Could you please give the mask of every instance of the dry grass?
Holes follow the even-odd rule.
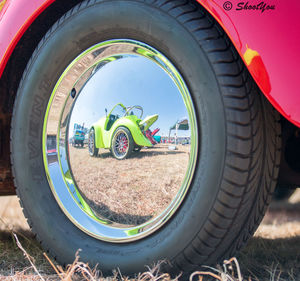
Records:
[[[178,191],[183,181],[186,171],[188,163],[190,146],[186,146],[178,145],[178,150],[172,151],[168,150],[168,145],[163,144],[159,144],[152,148],[143,149],[139,152],[133,152],[130,158],[121,161],[113,158],[109,150],[99,149],[99,157],[90,157],[87,148],[70,148],[70,160],[72,171],[78,186],[93,209],[99,214],[116,222],[135,225],[140,224],[159,214],[171,203]]]
[[[249,242],[247,246],[238,256],[241,273],[245,278],[241,280],[278,281],[300,281],[300,188],[288,202],[273,203],[270,208],[263,222],[257,231],[255,235]],[[10,221],[10,226],[0,221],[0,280],[41,280],[28,260],[18,246],[10,231],[12,226],[17,233],[19,239],[22,246],[29,256],[34,258],[33,262],[39,272],[45,280],[92,280],[113,281],[120,280],[151,281],[155,280],[160,281],[173,281],[177,279],[159,271],[159,265],[153,267],[143,273],[138,274],[135,279],[129,279],[124,276],[117,269],[112,273],[112,277],[106,278],[101,277],[101,272],[90,268],[76,259],[73,265],[65,269],[59,268],[57,264],[53,264],[59,274],[58,275],[43,254],[43,252],[30,231],[22,214],[16,198],[14,197],[4,197],[0,199],[0,216],[1,220]],[[231,263],[214,268],[199,267],[199,272],[195,272],[190,280],[195,281],[203,280],[240,281],[235,263],[232,260]],[[212,279],[207,279],[209,275]],[[215,274],[215,278],[211,277]]]
[[[240,253],[239,258],[244,274],[250,274],[254,280],[287,281],[300,281],[300,189],[298,189],[288,201],[272,202],[272,203],[264,219],[253,237],[249,242],[245,249]]]

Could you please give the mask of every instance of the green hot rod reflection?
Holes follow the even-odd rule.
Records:
[[[106,115],[91,126],[89,133],[88,144],[89,154],[92,156],[97,156],[99,148],[104,148],[109,149],[115,158],[121,160],[126,158],[134,151],[138,152],[143,147],[152,147],[152,144],[144,134],[149,128],[158,118],[158,114],[148,116],[142,120],[143,108],[137,105],[126,108],[123,104],[119,103],[114,106],[110,113],[107,116],[107,109],[105,109]]]

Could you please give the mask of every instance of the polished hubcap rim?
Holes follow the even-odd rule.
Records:
[[[186,195],[192,180],[197,156],[198,144],[198,136],[195,112],[189,91],[181,75],[167,57],[145,43],[132,40],[123,39],[102,42],[86,50],[71,63],[60,77],[51,95],[45,116],[43,132],[43,153],[45,169],[50,187],[61,209],[75,225],[88,234],[100,240],[116,243],[132,242],[146,237],[160,228],[171,218],[182,203]],[[190,124],[191,138],[190,158],[183,182],[172,202],[157,216],[141,224],[132,226],[118,224],[96,214],[87,203],[75,180],[70,166],[68,153],[68,137],[66,121],[72,109],[72,104],[77,101],[68,95],[72,89],[80,88],[89,78],[88,74],[92,75],[97,66],[122,57],[131,55],[144,57],[162,68],[172,80],[180,93],[187,110]],[[123,132],[117,135],[115,150],[120,157],[126,154],[129,146],[127,135]],[[56,159],[51,161],[47,153],[47,137],[56,133],[57,145],[57,152]],[[90,134],[89,139],[89,152],[95,149],[94,134]],[[83,63],[87,66],[82,68]]]

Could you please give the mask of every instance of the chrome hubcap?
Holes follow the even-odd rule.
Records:
[[[161,227],[171,218],[182,203],[188,191],[194,172],[198,146],[198,134],[195,113],[190,94],[181,75],[167,57],[145,43],[122,39],[102,42],[86,50],[75,59],[62,74],[51,94],[44,121],[43,136],[43,153],[45,169],[50,187],[61,209],[78,228],[97,239],[114,243],[130,242],[146,237]],[[111,156],[110,147],[121,157],[128,152],[129,140],[124,130],[114,134],[120,126],[127,128],[133,139],[133,147],[143,147],[140,151],[133,154],[130,158],[120,161]],[[75,130],[80,130],[83,143],[89,143],[81,148],[71,146]],[[56,137],[56,152],[55,157],[48,151],[47,140]],[[125,105],[125,114],[111,110],[118,102]],[[134,108],[143,108],[144,114],[141,120]],[[95,148],[99,150],[99,157],[95,158],[89,155]],[[115,135],[115,146],[111,145]],[[91,127],[95,130],[90,134]]]

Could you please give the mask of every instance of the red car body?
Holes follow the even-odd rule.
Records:
[[[264,3],[270,6],[274,6],[274,10],[258,10],[250,9],[248,4],[248,9],[238,10],[242,6],[237,6],[237,1],[232,1],[232,10],[226,11],[223,6],[226,1],[220,0],[198,0],[199,3],[204,6],[223,28],[234,44],[260,89],[277,110],[287,119],[294,124],[300,127],[300,110],[299,112],[300,98],[298,84],[298,68],[300,64],[300,58],[299,54],[300,46],[300,22],[298,19],[298,13],[300,9],[300,2],[295,0],[279,1],[272,0]],[[4,70],[7,62],[15,47],[22,36],[38,16],[48,8],[56,0],[37,0],[33,1],[19,0],[7,0],[0,12],[0,77]]]

